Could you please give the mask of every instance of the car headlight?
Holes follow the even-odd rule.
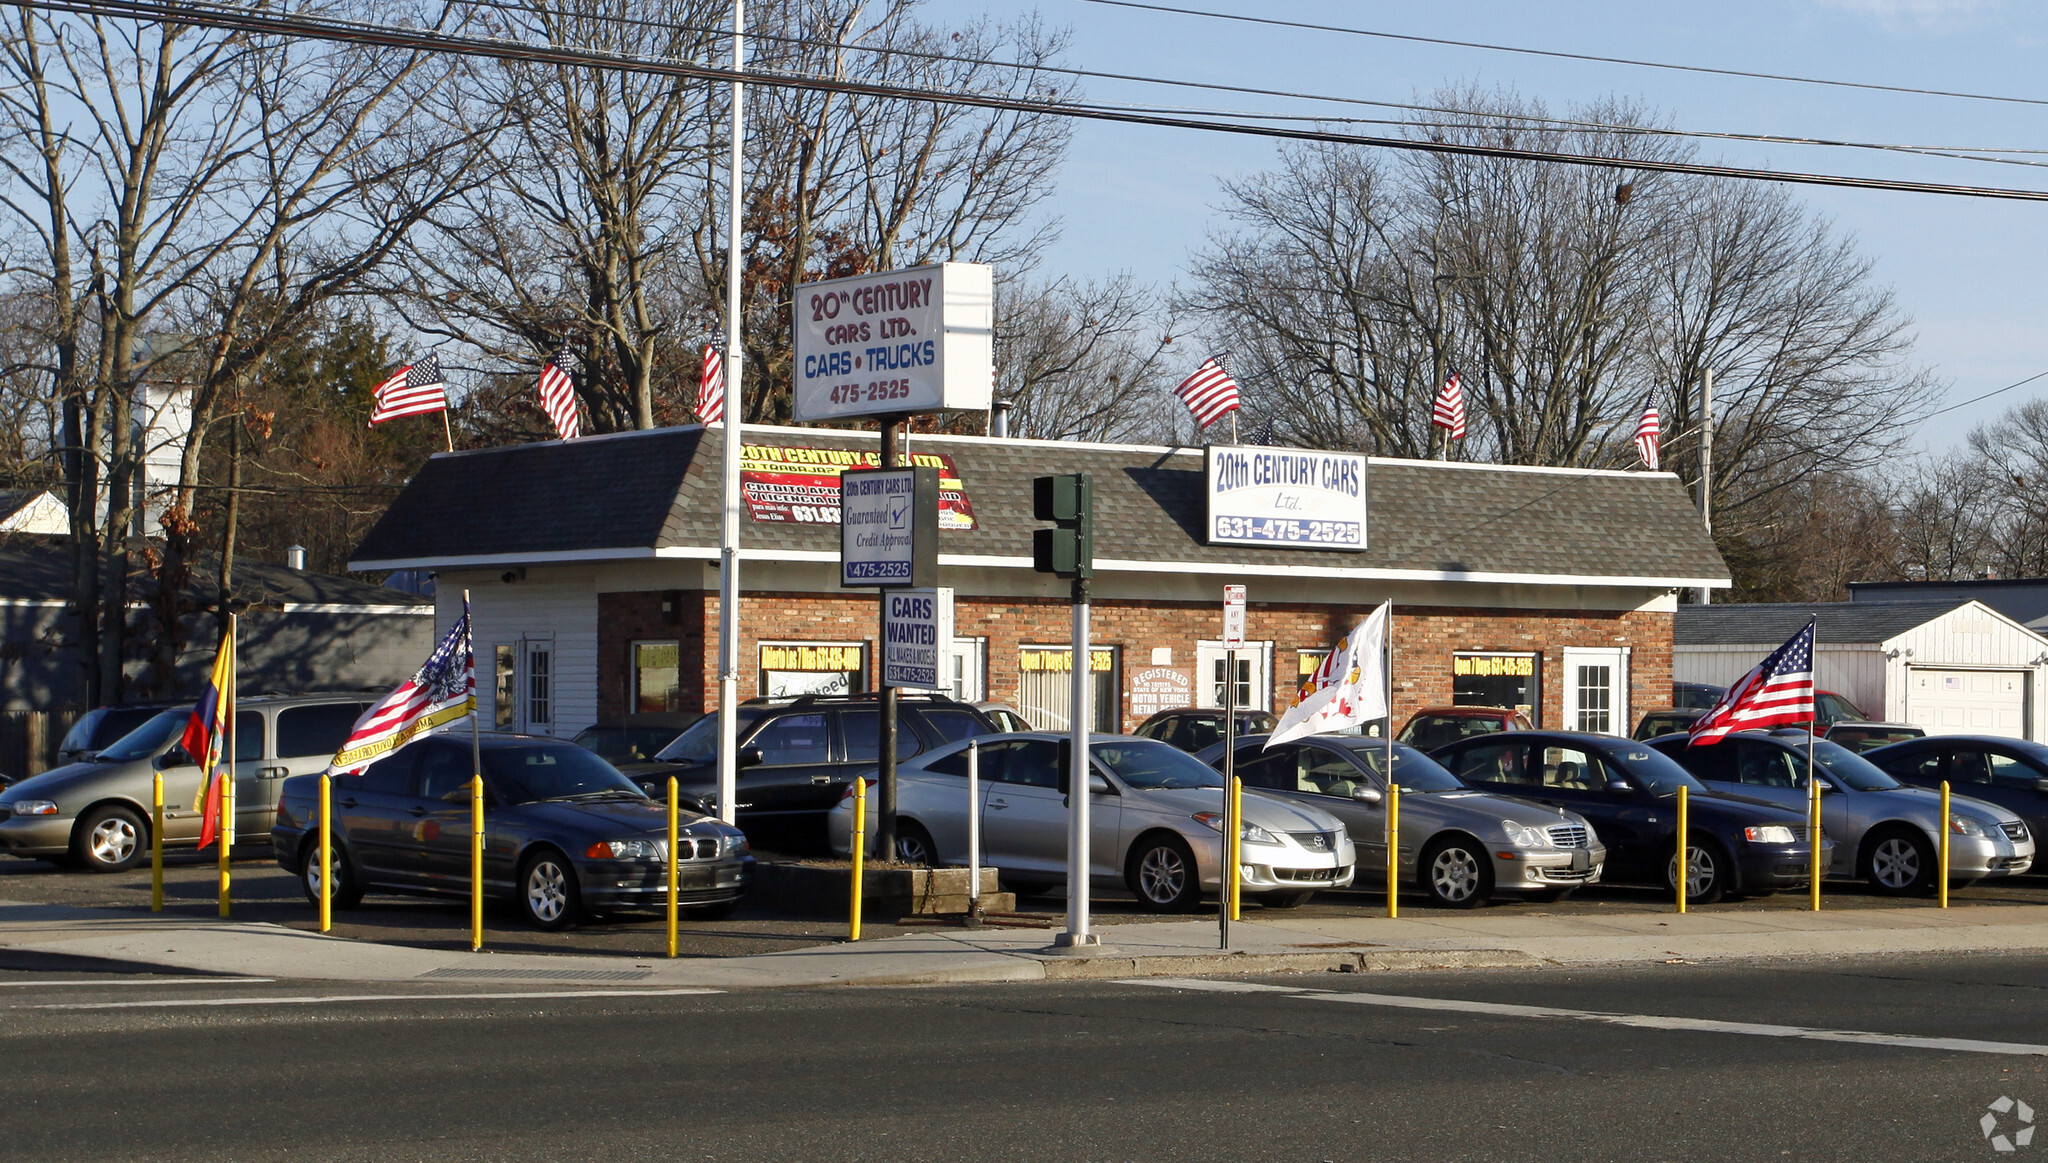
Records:
[[[634,861],[666,861],[668,856],[666,840],[620,840],[594,843],[585,852],[586,857],[594,859],[616,859]]]
[[[1985,838],[1989,834],[1984,827],[1972,818],[1953,814],[1950,819],[1951,831],[1964,836],[1978,838]]]
[[[58,807],[52,800],[22,800],[10,805],[15,816],[53,816],[58,814]]]
[[[1241,842],[1276,846],[1280,846],[1280,842],[1273,834],[1258,826],[1246,822],[1241,824],[1240,836]],[[1224,814],[1217,812],[1203,812],[1194,814],[1192,818],[1220,834],[1223,830]]]
[[[743,856],[750,853],[750,842],[744,834],[736,832],[726,837],[726,853],[730,856]]]
[[[1538,848],[1551,846],[1550,838],[1544,829],[1525,825],[1512,821],[1502,821],[1507,840],[1513,846],[1523,848]]]
[[[1793,844],[1796,839],[1791,827],[1783,825],[1759,825],[1744,827],[1744,836],[1750,843],[1767,844]]]

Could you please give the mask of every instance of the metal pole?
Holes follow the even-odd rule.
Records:
[[[1704,371],[1702,396],[1700,474],[1698,504],[1704,528],[1712,536],[1711,505],[1714,414],[1713,409],[1713,370],[1709,368]],[[1711,602],[1711,588],[1700,587],[1701,604]]]
[[[968,850],[970,918],[979,918],[981,911],[979,888],[981,877],[980,850],[980,829],[981,805],[979,786],[979,739],[972,739],[969,744],[967,773],[968,813]]]
[[[324,771],[320,777],[319,792],[320,838],[318,853],[320,894],[319,909],[320,932],[330,932],[332,925],[332,877],[334,866],[332,857],[331,798],[332,776]]]
[[[1809,782],[1810,911],[1821,911],[1821,884],[1823,872],[1821,857],[1823,837],[1820,782],[1815,771],[1812,756],[1812,737],[1810,724],[1809,734],[1807,771]]]
[[[1090,745],[1092,681],[1088,581],[1078,578],[1073,583],[1074,591],[1070,704],[1069,804],[1066,930],[1055,937],[1055,947],[1099,946],[1099,937],[1090,931]]]
[[[1387,807],[1386,875],[1387,889],[1387,917],[1398,918],[1399,808],[1400,789],[1390,772],[1386,801]]]
[[[1938,907],[1948,908],[1949,878],[1951,863],[1950,819],[1951,807],[1951,791],[1949,782],[1945,780],[1941,782],[1939,838]]]
[[[1237,855],[1235,839],[1242,826],[1237,817],[1238,802],[1232,791],[1236,782],[1234,767],[1235,734],[1234,727],[1234,687],[1236,652],[1232,649],[1226,651],[1222,704],[1224,711],[1224,825],[1222,835],[1222,890],[1219,896],[1219,927],[1220,947],[1227,950],[1230,942],[1229,922],[1236,919],[1237,875]]]
[[[879,684],[878,715],[878,768],[875,852],[878,860],[893,861],[896,857],[896,796],[898,712],[899,696],[896,688],[888,684],[877,659],[877,673]],[[900,445],[907,416],[897,415],[883,418],[880,439],[880,467],[886,469],[899,467],[902,460]],[[887,630],[887,606],[890,590],[878,589],[878,628],[876,641],[879,649]]]
[[[225,771],[223,776],[218,838],[218,901],[219,915],[224,918],[230,917],[231,893],[231,851],[235,833],[235,767],[237,740],[235,727],[238,716],[238,659],[236,651],[238,620],[235,613],[229,612],[227,648],[230,652],[228,668],[229,686],[227,693],[227,745]]]
[[[731,139],[729,178],[725,369],[723,415],[719,678],[718,713],[718,816],[728,824],[736,823],[737,727],[740,571],[739,567],[741,423],[743,350],[741,345],[742,191],[744,135],[743,84],[735,79],[731,91]],[[732,56],[735,75],[744,71],[744,0],[733,0]]]
[[[1229,857],[1231,872],[1229,881],[1227,905],[1230,920],[1236,920],[1240,918],[1241,884],[1239,873],[1241,857],[1242,833],[1240,828],[1234,827],[1229,836]],[[1242,780],[1234,775],[1229,780],[1230,814],[1233,821],[1241,819],[1242,805]]]
[[[162,838],[164,814],[163,779],[161,772],[155,772],[152,781],[152,911],[163,911],[163,857]]]
[[[860,941],[863,887],[863,857],[866,844],[866,781],[864,776],[856,776],[853,785],[855,800],[849,847],[851,859],[851,897],[848,941],[855,942]]]
[[[471,785],[472,829],[470,859],[472,951],[480,951],[483,946],[483,905],[484,901],[483,860],[485,841],[484,784],[480,775],[473,774]]]
[[[1681,784],[1677,792],[1677,818],[1676,869],[1676,911],[1682,915],[1687,912],[1687,886],[1689,878],[1689,811],[1688,786]]]
[[[679,793],[677,777],[669,776],[667,783],[667,855],[666,918],[667,956],[673,958],[678,957],[679,881]]]

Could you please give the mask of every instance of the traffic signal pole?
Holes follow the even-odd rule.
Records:
[[[1082,473],[1034,478],[1034,516],[1057,527],[1034,532],[1034,569],[1072,580],[1073,617],[1070,674],[1070,750],[1068,758],[1067,929],[1055,936],[1054,949],[1099,949],[1101,939],[1090,930],[1091,804],[1090,728],[1092,720],[1092,652],[1090,638],[1090,581],[1092,577],[1092,475]]]

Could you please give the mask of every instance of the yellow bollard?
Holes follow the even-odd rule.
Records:
[[[332,853],[331,804],[331,774],[324,772],[320,775],[319,796],[320,837],[317,857],[319,861],[320,877],[319,923],[321,933],[330,932],[332,925],[332,879],[335,866]]]
[[[1951,793],[1949,781],[1944,780],[1941,785],[1939,839],[1938,896],[1938,907],[1947,909],[1951,860]]]
[[[230,860],[235,831],[235,785],[231,765],[222,779],[221,803],[218,836],[219,917],[226,918],[230,916]]]
[[[679,879],[679,796],[677,779],[672,775],[667,782],[667,841],[668,845],[666,911],[667,956],[673,958],[678,957]]]
[[[848,941],[859,941],[861,933],[864,847],[866,843],[865,826],[866,785],[864,779],[857,776],[853,786],[855,800],[849,846],[852,860],[851,891],[851,909]]]
[[[1823,873],[1821,858],[1824,836],[1822,828],[1821,797],[1819,783],[1809,766],[1810,805],[1809,810],[1810,885],[1810,911],[1821,911],[1821,885]]]
[[[472,884],[471,901],[472,951],[480,951],[483,945],[483,910],[484,900],[483,861],[485,840],[484,783],[479,773],[472,777],[471,793],[472,821],[471,865],[470,871]]]
[[[1398,918],[1399,826],[1399,812],[1400,790],[1398,785],[1390,775],[1388,783],[1387,806],[1387,855],[1386,870],[1387,892],[1387,917]]]
[[[152,878],[152,911],[163,911],[163,852],[162,841],[164,812],[163,781],[162,773],[153,774],[152,787],[152,822],[151,826]]]
[[[1227,905],[1232,921],[1239,920],[1241,913],[1241,847],[1243,827],[1242,814],[1242,781],[1240,777],[1232,776],[1230,818],[1238,824],[1237,829],[1228,839],[1228,898]]]
[[[1681,783],[1677,792],[1677,841],[1675,846],[1676,858],[1676,911],[1681,914],[1687,913],[1687,889],[1689,878],[1689,788]]]

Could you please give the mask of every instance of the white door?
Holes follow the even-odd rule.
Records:
[[[1236,649],[1236,675],[1235,706],[1241,709],[1268,710],[1272,691],[1271,668],[1272,642],[1249,642]],[[1224,700],[1228,653],[1220,642],[1199,642],[1197,648],[1195,704],[1202,707],[1221,708]]]
[[[1628,673],[1629,653],[1627,648],[1564,648],[1563,653],[1562,730],[1626,735],[1630,730],[1628,698]]]
[[[524,733],[554,735],[556,693],[553,640],[551,636],[529,636],[523,640],[520,672],[517,685],[518,706],[517,713],[518,729]]]
[[[2027,671],[1953,670],[1913,667],[1908,670],[1907,721],[1934,733],[1984,734],[2016,738],[2026,738]]]
[[[986,653],[987,638],[955,638],[944,660],[945,671],[943,685],[956,700],[977,703],[985,698]]]

